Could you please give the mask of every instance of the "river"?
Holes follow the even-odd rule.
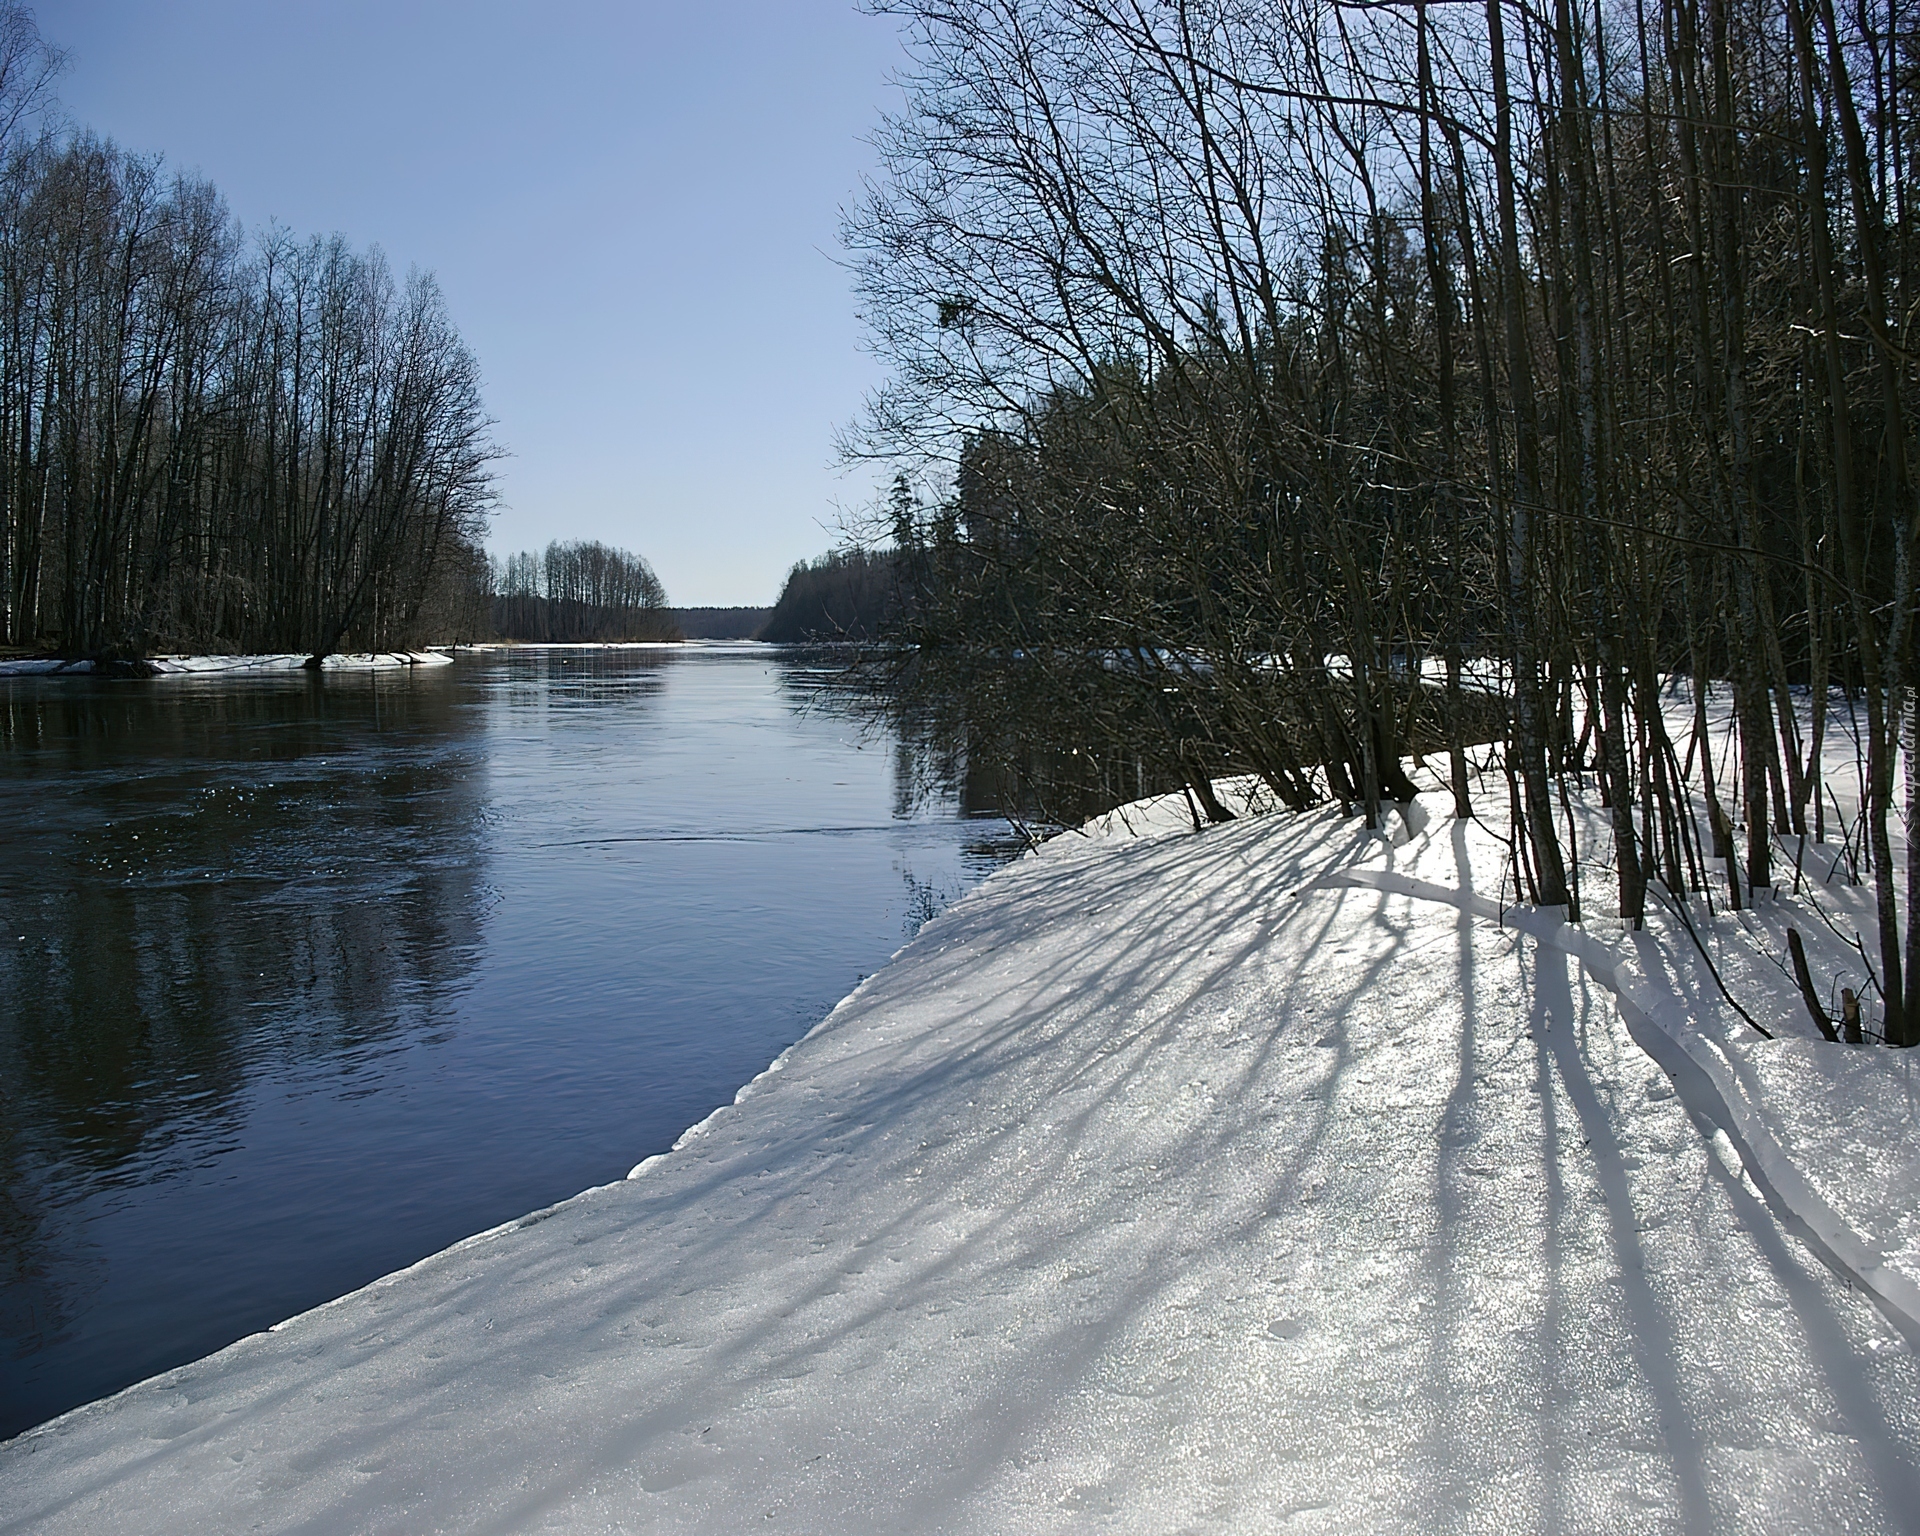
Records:
[[[222,680],[0,679],[0,1438],[226,1344],[481,1230],[623,1174],[731,1096],[939,909],[1022,847],[1012,826],[925,785],[916,747],[817,707],[822,675],[805,658],[754,645],[615,650],[533,649],[463,655],[453,667]]]

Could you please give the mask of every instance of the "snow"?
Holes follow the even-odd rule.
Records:
[[[1434,829],[1382,854],[1381,866],[1340,871],[1328,880],[1419,896],[1505,924],[1574,959],[1591,981],[1611,994],[1634,1041],[1672,1076],[1698,1117],[1719,1129],[1805,1240],[1876,1298],[1907,1337],[1920,1343],[1920,1161],[1913,1152],[1920,1126],[1911,1055],[1864,1048],[1836,1048],[1819,1039],[1782,961],[1768,968],[1766,954],[1785,955],[1788,924],[1801,927],[1816,975],[1834,948],[1832,933],[1810,931],[1808,905],[1776,892],[1759,914],[1694,921],[1708,928],[1722,977],[1761,1027],[1782,1038],[1765,1039],[1726,1002],[1678,918],[1656,910],[1642,933],[1566,925],[1558,914],[1520,909],[1475,894],[1507,853],[1484,819],[1468,824],[1446,824],[1444,842]],[[1599,829],[1598,807],[1583,805],[1589,837]],[[1745,940],[1737,949],[1725,942],[1730,926]]]
[[[302,670],[308,658],[305,654],[254,655],[166,655],[149,658],[145,664],[151,675],[241,675]],[[436,650],[402,652],[329,654],[322,661],[322,670],[383,670],[419,666],[450,665],[452,657]],[[96,669],[92,660],[28,659],[0,659],[0,676],[87,674]]]
[[[0,676],[14,676],[91,673],[94,669],[94,663],[89,660],[65,660],[57,658],[20,658],[12,659],[0,658]]]
[[[1593,919],[1580,930],[1512,904],[1500,789],[1480,823],[1454,823],[1433,795],[1375,835],[1336,813],[1249,816],[1195,835],[1182,796],[1125,808],[1005,869],[948,911],[729,1104],[618,1182],[464,1242],[399,1274],[0,1446],[0,1531],[824,1531],[1892,1531],[1920,1529],[1920,1368],[1903,1331],[1914,1268],[1914,1104],[1908,1054],[1820,1043],[1766,948],[1797,908],[1784,893],[1748,921],[1699,919],[1728,984],[1780,1038],[1765,1042],[1723,1003],[1681,926],[1662,913],[1642,936],[1608,925],[1598,865],[1583,872]],[[1579,798],[1583,858],[1604,857],[1600,812]],[[1843,950],[1802,922],[1818,973]]]
[[[163,656],[152,658],[149,663],[155,675],[240,674],[296,670],[303,668],[308,658],[299,654],[235,655]],[[451,665],[452,657],[438,650],[401,652],[328,654],[322,661],[322,670],[384,670],[421,666]]]

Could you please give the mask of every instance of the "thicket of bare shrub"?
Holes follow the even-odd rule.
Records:
[[[1863,845],[1879,908],[1878,978],[1891,1040],[1920,1037],[1920,930],[1898,920],[1893,830],[1916,806],[1894,769],[1914,683],[1916,339],[1914,165],[1920,33],[1888,0],[1505,0],[1348,4],[1189,0],[890,0],[915,56],[904,110],[881,127],[882,170],[847,223],[866,316],[891,378],[850,447],[903,462],[929,496],[894,508],[921,667],[934,672],[971,652],[1036,679],[1091,732],[1151,749],[1195,790],[1225,765],[1251,767],[1290,805],[1338,794],[1376,815],[1415,731],[1442,733],[1463,815],[1474,678],[1497,666],[1523,884],[1544,904],[1570,900],[1555,777],[1594,774],[1611,809],[1620,914],[1641,921],[1652,885],[1680,902],[1723,878],[1736,904],[1775,879],[1775,836],[1828,834],[1820,762],[1829,684],[1852,688],[1865,714]],[[1740,774],[1731,805],[1714,790],[1705,725],[1670,734],[1658,694],[1670,674],[1731,684]]]

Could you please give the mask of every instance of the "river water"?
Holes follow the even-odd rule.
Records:
[[[724,1101],[952,898],[1022,847],[1013,827],[921,782],[915,747],[817,708],[821,675],[802,658],[756,646],[490,652],[408,672],[217,680],[0,679],[0,1437],[230,1342],[497,1223],[616,1178]]]

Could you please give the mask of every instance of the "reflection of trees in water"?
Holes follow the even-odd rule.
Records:
[[[949,799],[968,816],[1002,816],[1036,830],[1075,825],[1127,801],[1184,790],[1196,824],[1234,814],[1213,799],[1213,774],[1256,774],[1257,764],[1230,751],[1204,713],[1225,707],[1217,700],[1196,703],[1208,684],[1198,673],[1179,686],[1163,684],[1123,654],[1055,652],[1044,658],[956,647],[918,650],[845,652],[832,669],[822,667],[810,682],[814,704],[895,736],[895,814],[932,797]],[[1269,733],[1293,741],[1296,754],[1311,752],[1317,728],[1307,716],[1308,703],[1285,674],[1278,672],[1243,690]],[[1443,690],[1415,688],[1403,711],[1403,744],[1416,754],[1446,751],[1448,703]],[[1505,717],[1500,699],[1469,694],[1460,702],[1459,735],[1468,745],[1497,739]],[[1280,804],[1277,794],[1256,789],[1255,803]]]
[[[858,701],[848,696],[846,684],[850,677],[865,675],[863,666],[864,648],[851,645],[804,646],[790,645],[778,649],[781,686],[792,708],[802,713],[824,710],[837,718],[865,720],[869,718],[850,706]]]
[[[953,802],[966,817],[1003,817],[1036,830],[1073,825],[1125,801],[1178,788],[1183,778],[1175,749],[1156,753],[1167,738],[1151,722],[1128,715],[1135,689],[1112,686],[1098,666],[1086,668],[1084,696],[1058,691],[1058,676],[1025,664],[976,655],[950,657],[881,655],[845,656],[806,675],[811,704],[893,737],[895,815],[931,801]]]
[[[399,675],[218,684],[0,684],[0,922],[0,1326],[14,1354],[28,1353],[62,1330],[86,1281],[73,1272],[81,1254],[56,1255],[61,1208],[116,1184],[142,1184],[186,1170],[241,1126],[248,1087],[316,1057],[351,1058],[437,1021],[472,966],[485,896],[479,844],[484,758],[449,677]]]
[[[1007,779],[971,750],[964,717],[928,707],[895,684],[889,660],[859,646],[784,646],[781,651],[781,684],[790,708],[800,713],[821,715],[853,727],[871,745],[890,745],[892,817],[910,821],[930,810],[977,820],[978,828],[958,845],[962,876],[918,877],[909,866],[901,869],[906,898],[901,931],[910,938],[974,883],[1022,852],[1032,837],[1025,825],[1036,820],[1007,789]]]
[[[965,817],[1004,818],[1019,825],[1062,826],[1117,802],[1100,798],[1107,786],[1084,771],[1094,759],[1078,762],[1073,722],[1035,700],[1030,708],[983,683],[985,668],[954,669],[933,680],[917,658],[849,645],[782,648],[782,684],[792,709],[845,721],[873,742],[892,741],[893,816],[907,820],[929,806],[949,806]]]
[[[908,867],[901,870],[906,892],[905,910],[902,922],[902,932],[910,938],[942,911],[960,892],[955,883],[937,876],[922,880]]]
[[[590,705],[601,710],[608,705],[652,699],[661,691],[666,670],[685,660],[685,653],[670,647],[600,647],[522,646],[496,653],[494,660],[509,705],[561,708]]]

